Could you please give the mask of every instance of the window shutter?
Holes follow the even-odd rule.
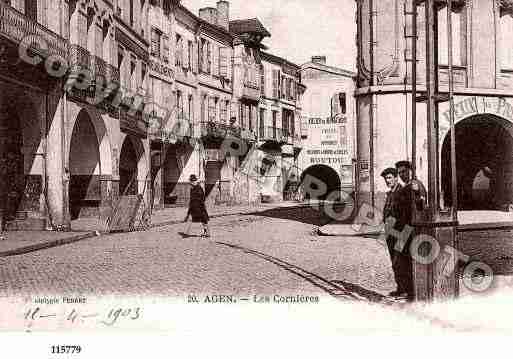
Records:
[[[212,72],[212,67],[211,69],[212,61],[212,48],[211,43],[207,41],[206,46],[207,44],[207,55],[206,60],[207,58],[206,68],[206,72],[209,74],[213,73]]]
[[[264,65],[261,65],[260,70],[260,91],[262,96],[265,96],[265,70],[263,66]]]
[[[200,39],[196,44],[198,60],[197,63],[198,67],[198,71],[201,72],[203,71],[204,63],[203,48],[203,44]]]
[[[331,115],[333,117],[338,114],[340,113],[340,107],[339,98],[339,94],[337,93],[332,96],[331,103],[332,112]]]
[[[279,75],[277,70],[272,70],[272,79],[273,95],[272,95],[275,99],[279,97],[278,94],[278,77]]]
[[[220,72],[220,76],[227,78],[228,76],[228,64],[227,59],[228,61],[228,48],[223,47],[221,48],[220,49],[220,57],[219,64]]]
[[[162,57],[165,62],[168,62],[169,60],[169,39],[167,35],[162,35]]]
[[[217,76],[218,76],[219,72],[218,61],[219,61],[218,57],[219,53],[218,47],[213,45],[212,48],[212,75]]]
[[[159,34],[156,29],[152,29],[151,32],[151,55],[158,57],[159,57],[160,44],[159,41]]]
[[[195,41],[194,40],[192,47],[192,62],[193,60],[192,67],[192,71],[195,73],[199,72],[198,71],[198,57],[199,59],[198,52],[198,43]]]

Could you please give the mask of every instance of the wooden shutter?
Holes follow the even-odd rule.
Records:
[[[219,70],[218,61],[219,61],[218,57],[219,53],[218,47],[213,44],[212,47],[212,75],[217,76],[218,76]]]
[[[198,45],[196,41],[194,41],[192,47],[192,71],[195,73],[199,72],[198,71],[198,49]]]
[[[221,48],[220,49],[220,57],[219,62],[220,76],[227,78],[228,76],[228,48],[224,47],[223,47]]]
[[[263,65],[261,65],[260,68],[260,87],[261,87],[260,91],[262,96],[265,96],[265,69]]]
[[[165,62],[168,62],[169,60],[169,39],[167,35],[162,35],[162,57]]]
[[[211,69],[212,63],[212,47],[211,43],[207,41],[206,43],[207,49],[207,54],[206,61],[207,59],[206,67],[207,73],[210,74],[212,73],[212,67]]]
[[[279,71],[277,70],[272,70],[272,76],[273,94],[273,98],[279,98]]]
[[[204,51],[202,39],[196,43],[196,44],[198,52],[198,62],[197,60],[198,68],[199,72],[203,72],[204,64]]]
[[[151,55],[158,57],[159,57],[160,47],[160,43],[159,38],[160,38],[159,34],[156,29],[152,28],[151,33]]]

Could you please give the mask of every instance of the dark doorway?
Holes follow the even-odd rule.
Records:
[[[25,181],[24,166],[24,157],[22,152],[23,142],[23,136],[20,124],[20,120],[15,109],[10,106],[7,111],[7,115],[0,125],[0,182],[0,194],[1,208],[5,211],[4,215],[7,220],[15,218],[22,199]]]
[[[70,146],[70,157],[69,161],[70,179],[69,190],[70,214],[72,220],[82,216],[96,215],[98,210],[101,199],[100,182],[100,160],[99,145],[95,129],[91,120],[86,111],[82,110],[79,114],[73,130]]]
[[[458,194],[457,194],[459,210],[500,210],[509,204],[513,203],[513,152],[513,126],[505,120],[491,115],[478,115],[461,121],[455,126],[456,136],[456,143]],[[446,205],[451,206],[451,179],[450,156],[450,133],[448,133],[442,146],[441,181],[444,201]]]
[[[132,140],[127,136],[124,141],[122,147],[120,155],[120,161],[119,170],[120,180],[119,189],[121,195],[134,195],[138,193],[138,158],[137,153],[134,147]]]
[[[301,183],[302,191],[305,195],[305,199],[313,199],[326,200],[329,195],[332,200],[339,200],[340,198],[341,184],[339,176],[335,170],[328,166],[324,165],[314,165],[307,168],[301,175]],[[315,192],[320,189],[317,185],[317,181],[311,181],[305,180],[307,175],[311,176],[315,178],[326,185],[327,189],[326,193],[321,195],[316,198],[310,198],[310,192]],[[333,191],[339,194],[336,196],[330,195]],[[308,185],[312,188],[305,188],[305,185]]]

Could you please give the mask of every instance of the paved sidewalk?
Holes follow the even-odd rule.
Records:
[[[72,222],[72,231],[68,232],[48,231],[19,231],[5,232],[0,235],[0,257],[4,257],[23,254],[39,250],[71,243],[97,236],[104,228],[97,218],[83,218]],[[282,202],[278,203],[261,204],[252,206],[216,206],[208,209],[211,218],[233,215],[246,214],[266,210],[273,208],[280,208],[300,206],[307,206],[309,204],[293,202]],[[177,207],[173,208],[168,208],[154,212],[152,219],[152,227],[157,227],[181,223],[185,217],[187,210],[185,207]]]
[[[0,241],[0,257],[4,257],[23,254],[43,249],[71,243],[96,236],[96,232],[67,232],[45,231],[14,231],[10,232],[5,232],[1,234],[2,239]]]
[[[207,208],[210,217],[213,218],[231,215],[237,215],[250,213],[267,210],[274,208],[281,208],[301,206],[308,206],[308,203],[288,202],[280,202],[278,203],[272,203],[253,205],[234,206],[220,205],[212,206]],[[174,207],[155,211],[152,215],[152,227],[158,227],[175,224],[183,222],[187,212],[187,207]],[[73,221],[72,222],[72,229],[76,231],[104,231],[104,225],[95,217],[93,218],[83,218]]]

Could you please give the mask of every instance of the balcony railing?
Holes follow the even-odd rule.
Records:
[[[47,48],[34,48],[35,52],[45,53],[49,55],[58,55],[63,58],[67,58],[68,48],[68,44],[66,40],[47,28],[30,19],[25,15],[12,7],[0,1],[0,35],[4,36],[16,43],[19,43],[29,36],[35,36],[41,44],[41,40]]]
[[[259,101],[261,96],[261,93],[260,84],[252,82],[248,80],[246,80],[245,82],[244,80],[243,93],[243,97],[244,97],[251,100]]]
[[[201,136],[203,137],[224,138],[228,136],[236,137],[241,139],[241,128],[237,126],[230,125],[222,123],[210,121],[211,122],[201,122]]]
[[[285,143],[288,141],[288,137],[289,137],[288,133],[285,129],[269,126],[270,127],[260,128],[259,139],[262,141],[270,141],[280,143]]]
[[[103,77],[108,82],[115,82],[119,84],[120,80],[120,73],[118,69],[101,58],[93,55],[86,49],[76,44],[71,44],[69,54],[69,63],[72,71],[85,70],[89,70],[91,75],[92,81],[98,77]]]

